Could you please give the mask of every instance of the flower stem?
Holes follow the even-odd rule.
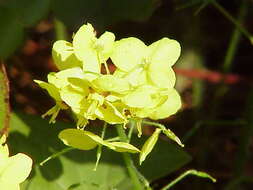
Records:
[[[216,181],[217,180],[208,174],[204,172],[193,170],[195,169],[190,169],[192,170],[188,170],[175,179],[170,183],[163,188],[161,189],[163,190],[167,190],[169,189],[184,178],[189,175],[193,175],[203,178],[209,178],[214,184]]]
[[[130,122],[129,131],[127,137],[128,137],[128,141],[127,142],[129,143],[131,139],[134,128],[135,124],[135,121],[133,120],[131,121]]]
[[[67,148],[66,148],[58,152],[57,152],[54,154],[50,156],[41,162],[39,165],[42,166],[47,162],[50,160],[62,155],[63,154],[64,154],[70,151],[75,149],[76,148],[69,147]]]
[[[241,32],[238,27],[234,29],[230,42],[226,55],[224,60],[223,67],[223,71],[226,73],[230,71],[232,63],[234,59],[238,45],[240,40],[241,34]],[[239,9],[238,17],[238,21],[236,21],[240,24],[242,23],[247,13],[247,5],[246,1],[243,1]]]
[[[125,163],[130,176],[134,185],[134,189],[137,190],[142,190],[143,188],[140,181],[137,173],[136,172],[135,167],[133,161],[130,156],[129,153],[122,153],[123,158]],[[118,134],[123,142],[127,142],[128,140],[128,139],[122,125],[117,125],[117,130]]]
[[[152,125],[158,127],[163,130],[166,130],[166,127],[163,125],[159,123],[150,121],[143,120],[143,123],[148,125]]]
[[[97,168],[101,157],[102,151],[102,145],[98,145],[97,152],[97,158],[94,169],[92,170],[96,171]],[[104,139],[105,134],[107,126],[107,124],[108,123],[104,122],[103,129],[102,128],[101,138]]]

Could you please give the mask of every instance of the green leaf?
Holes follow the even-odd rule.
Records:
[[[46,17],[50,9],[50,0],[21,0],[23,1],[15,0],[8,0],[4,5],[9,8],[15,11],[15,15],[20,22],[21,23],[25,26],[30,26],[34,25],[44,17]]]
[[[83,150],[89,150],[94,148],[99,144],[106,146],[112,149],[115,149],[112,145],[104,141],[103,139],[96,135],[88,131],[85,131],[77,129],[66,129],[62,131],[61,131],[58,136],[63,142],[65,144],[68,146],[73,146],[71,147],[77,148]]]
[[[58,122],[52,127],[46,120],[42,120],[40,117],[18,113],[12,114],[11,123],[11,132],[8,138],[9,145],[11,153],[23,152],[32,157],[35,164],[32,177],[22,184],[21,190],[44,190],[46,186],[48,190],[65,190],[71,187],[77,190],[89,189],[90,190],[106,190],[113,188],[123,190],[133,189],[131,182],[128,177],[128,174],[120,154],[116,152],[106,149],[104,150],[96,172],[93,171],[96,159],[96,150],[86,151],[74,150],[49,161],[41,167],[39,165],[40,162],[49,156],[64,149],[66,147],[57,137],[60,130],[73,127],[73,124],[69,124]],[[139,169],[150,181],[166,175],[176,170],[191,160],[190,159],[189,155],[175,145],[167,142],[158,140],[156,148],[152,151],[152,156],[147,158]],[[145,141],[146,137],[144,136],[141,138],[132,138],[130,143],[140,146]],[[112,128],[108,128],[107,133],[110,137],[114,137],[116,134]],[[167,163],[162,167],[157,167],[156,163]],[[90,129],[97,130],[100,129],[93,125]]]
[[[156,128],[155,132],[152,134],[144,144],[141,150],[140,156],[139,159],[140,166],[145,159],[146,159],[147,155],[151,152],[155,145],[159,137],[159,135],[161,131],[161,129],[157,128]]]
[[[144,20],[151,16],[156,7],[157,7],[153,0],[140,0],[136,1],[122,0],[121,1],[115,0],[110,0],[102,4],[100,0],[85,0],[87,1],[79,0],[72,1],[66,0],[52,0],[52,9],[55,15],[66,24],[70,27],[77,27],[86,22],[91,22],[95,23],[99,26],[98,30],[104,29],[105,26],[111,25],[122,20],[130,20],[139,21]]]
[[[134,146],[128,143],[124,142],[111,142],[110,144],[115,147],[115,150],[113,151],[119,152],[123,152],[136,153],[140,152],[140,150]]]

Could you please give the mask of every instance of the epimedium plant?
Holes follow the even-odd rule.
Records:
[[[58,136],[65,145],[82,150],[90,150],[97,147],[97,161],[95,167],[95,171],[100,159],[102,147],[106,147],[114,151],[123,153],[127,168],[132,179],[136,189],[143,189],[138,176],[139,174],[134,166],[128,153],[135,153],[139,154],[139,163],[141,164],[151,152],[155,145],[161,133],[165,134],[169,138],[181,146],[184,146],[175,134],[164,126],[155,122],[146,121],[148,118],[153,120],[164,119],[176,113],[181,108],[181,100],[179,94],[174,88],[176,78],[172,67],[179,57],[181,48],[179,43],[175,40],[164,38],[155,42],[148,46],[140,40],[134,37],[124,38],[115,42],[115,35],[110,32],[106,32],[97,38],[93,26],[89,23],[82,26],[73,37],[72,43],[62,40],[56,41],[53,46],[52,54],[54,62],[60,71],[49,73],[47,82],[36,80],[35,81],[40,87],[46,90],[55,101],[55,105],[47,112],[43,116],[51,116],[49,123],[54,123],[57,116],[60,110],[72,110],[76,119],[76,128],[63,129]],[[142,136],[142,123],[152,124],[156,128],[152,135],[149,137],[140,149],[129,142],[132,134],[132,128],[126,136],[127,123],[133,123],[138,132],[138,137]],[[89,131],[85,127],[90,121],[97,119],[101,120],[105,123],[100,136]],[[104,139],[107,124],[115,125],[118,133],[118,137],[108,139]],[[111,72],[108,66],[109,61],[115,66],[115,71]]]

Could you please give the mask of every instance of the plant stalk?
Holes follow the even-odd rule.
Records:
[[[243,27],[239,21],[238,21],[232,16],[220,5],[214,0],[210,2],[214,5],[214,7],[218,10],[229,20],[236,26],[238,30],[240,30],[243,35],[249,39],[251,44],[253,45],[253,35]],[[244,9],[248,8],[247,7],[246,2],[246,0],[244,0],[243,5],[244,3],[245,7]]]
[[[123,158],[125,163],[131,179],[134,185],[134,189],[137,190],[141,190],[143,189],[137,173],[136,172],[134,164],[129,153],[122,153]],[[117,130],[118,134],[123,142],[127,142],[128,140],[128,139],[122,125],[117,125]]]

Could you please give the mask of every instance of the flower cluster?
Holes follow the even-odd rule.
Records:
[[[78,119],[78,126],[81,127],[85,126],[89,120],[94,120],[97,118],[111,124],[127,123],[130,118],[150,118],[155,120],[165,118],[177,112],[181,105],[180,97],[174,88],[175,80],[175,74],[171,67],[176,61],[180,54],[180,46],[177,41],[166,38],[164,38],[147,46],[140,40],[134,37],[126,38],[116,41],[114,34],[110,32],[106,32],[97,39],[93,28],[89,23],[80,28],[73,38],[73,43],[60,40],[54,43],[52,55],[55,63],[60,71],[56,73],[50,73],[48,76],[48,83],[43,81],[35,80],[41,87],[46,89],[53,98],[57,104],[44,115],[52,115],[50,122],[54,122],[57,115],[60,109],[66,109],[70,108],[76,115]],[[116,67],[115,72],[111,75],[106,62],[110,58]],[[106,75],[101,73],[101,68],[104,64],[107,71]]]
[[[150,118],[155,120],[166,118],[177,112],[181,105],[180,96],[174,88],[175,82],[175,74],[171,67],[177,60],[180,54],[180,46],[178,42],[172,39],[164,38],[155,42],[148,46],[138,39],[133,37],[125,38],[115,42],[115,35],[110,32],[106,32],[97,38],[92,25],[88,24],[82,26],[73,37],[72,43],[62,40],[56,41],[53,46],[52,54],[54,62],[60,71],[48,74],[48,82],[35,80],[42,88],[46,89],[52,98],[54,98],[56,105],[42,116],[51,115],[50,122],[54,122],[57,115],[61,109],[71,109],[77,118],[77,128],[84,128],[90,120],[100,119],[110,124],[127,124],[131,118],[138,122],[137,127],[140,137],[141,133],[141,128],[140,121],[144,118]],[[64,140],[65,144],[71,145],[75,147],[73,143],[77,146],[78,143],[71,137],[80,135],[72,131],[64,132],[60,134],[60,138]],[[95,141],[84,131],[79,133],[90,139],[97,144],[101,144],[102,140]],[[115,67],[115,71],[111,74],[107,64],[110,60]],[[107,144],[109,148],[113,149],[117,148],[117,145]],[[107,72],[102,72],[103,68]]]

